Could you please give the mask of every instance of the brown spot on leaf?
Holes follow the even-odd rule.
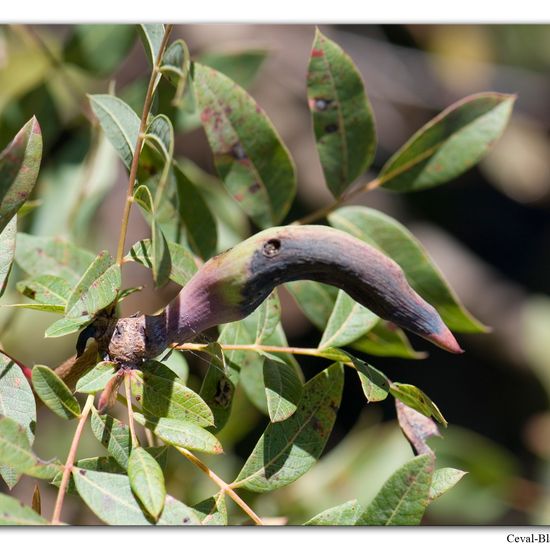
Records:
[[[260,182],[255,182],[249,186],[248,190],[251,194],[255,194],[261,187],[259,183]]]
[[[311,52],[311,57],[323,57],[324,55],[324,51],[320,49],[314,48],[313,48]]]

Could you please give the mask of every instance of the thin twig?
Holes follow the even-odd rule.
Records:
[[[217,484],[221,491],[227,494],[257,525],[265,525],[261,519],[239,496],[233,489],[196,456],[186,449],[180,447],[176,447],[177,450],[191,462],[205,473],[213,482]]]
[[[320,356],[321,350],[314,348],[303,348],[279,346],[251,344],[220,344],[221,350],[231,351],[235,350],[278,353],[287,353],[295,355]],[[208,346],[208,344],[188,343],[174,346],[173,349],[184,351],[200,351],[205,350]]]
[[[122,265],[130,212],[133,199],[134,186],[136,181],[140,154],[144,141],[147,122],[153,101],[154,93],[160,74],[160,67],[163,55],[166,48],[173,25],[167,25],[151,75],[148,86],[144,102],[136,144],[134,149],[128,182],[127,193],[123,213],[121,227],[117,251],[117,264]]]
[[[63,474],[59,488],[51,523],[55,525],[60,523],[60,518],[63,504],[72,469],[74,465],[76,454],[82,433],[88,416],[93,404],[94,399],[94,395],[90,394],[87,399],[74,435],[66,462],[64,466]]]
[[[126,397],[126,401],[128,413],[128,421],[131,437],[132,444],[132,448],[136,448],[139,447],[139,443],[138,439],[136,435],[134,419],[131,396],[130,378],[132,375],[132,371],[128,370],[124,375],[124,382]]]

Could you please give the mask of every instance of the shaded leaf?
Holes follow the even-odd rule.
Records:
[[[135,418],[137,422],[150,429],[161,439],[172,446],[198,451],[210,454],[219,454],[223,452],[223,448],[217,438],[208,431],[201,427],[193,423],[186,421],[167,418],[161,418],[147,417],[135,412]]]
[[[260,227],[265,228],[282,221],[289,209],[296,190],[295,168],[288,152],[268,118],[245,91],[223,74],[195,62],[194,67],[194,84],[197,101],[201,114],[201,120],[214,155],[216,167],[229,192],[245,211]]]
[[[161,114],[154,117],[149,123],[146,132],[145,139],[151,142],[162,155],[165,161],[171,162],[173,153],[174,137],[174,131],[171,122],[166,115]]]
[[[386,482],[374,499],[366,508],[357,521],[357,525],[415,525],[419,524],[429,503],[429,493],[434,465],[433,458],[427,455],[422,455],[413,459],[397,470]]]
[[[72,34],[63,49],[63,56],[64,60],[98,76],[107,76],[116,69],[133,46],[136,34],[134,26],[117,24],[108,25],[103,24],[72,25]]]
[[[427,445],[426,441],[429,437],[436,436],[440,436],[438,428],[436,424],[432,419],[427,417],[414,409],[404,404],[397,398],[395,402],[397,413],[398,422],[405,436],[411,444],[416,454],[428,454],[435,458],[435,454],[431,448]]]
[[[269,425],[263,434],[234,482],[233,486],[244,488],[256,492],[266,492],[287,485],[308,471],[315,463],[321,454],[332,430],[341,398],[343,386],[343,367],[339,364],[334,364],[310,380],[304,387],[302,399],[295,413],[285,421]]]
[[[118,97],[106,94],[96,94],[94,95],[89,95],[90,104],[92,109],[108,139],[128,169],[130,168],[138,136],[140,123],[139,117],[131,107]]]
[[[0,233],[0,298],[3,294],[7,285],[8,279],[15,256],[15,251],[17,227],[17,215],[15,215],[8,223],[4,229]]]
[[[4,466],[8,466],[15,469],[18,472],[23,472],[35,464],[37,460],[32,451],[29,440],[25,432],[25,428],[13,419],[8,417],[2,417],[0,420],[0,463]]]
[[[302,382],[296,373],[295,368],[281,360],[274,360],[267,357],[263,365],[263,379],[265,386],[265,392],[267,400],[267,406],[271,422],[275,423],[285,420],[294,414],[302,397],[303,391],[303,387]]]
[[[178,379],[174,372],[159,362],[149,361],[142,366],[143,372],[140,376],[137,371],[132,378],[132,393],[139,402],[145,414],[155,417],[162,417],[188,421],[203,427],[214,425],[214,415],[202,398]]]
[[[432,417],[446,427],[447,426],[447,422],[438,408],[425,393],[415,386],[409,384],[395,383],[391,383],[390,388],[390,393],[405,404],[429,418]]]
[[[379,175],[384,187],[396,191],[415,191],[429,188],[443,183],[458,176],[476,164],[488,151],[493,143],[500,137],[508,122],[516,96],[490,92],[469,96],[451,105],[419,130],[385,165]]]
[[[62,318],[55,322],[46,329],[45,334],[46,338],[62,337],[79,331],[92,321],[92,315],[84,315],[84,316],[73,318]]]
[[[457,484],[467,472],[452,468],[441,468],[434,471],[429,492],[429,498],[431,502],[444,494]]]
[[[39,516],[41,513],[41,496],[40,489],[38,484],[35,484],[35,486],[32,497],[32,502],[31,506],[34,512],[35,511]]]
[[[171,259],[170,279],[183,287],[187,283],[197,270],[197,266],[195,262],[194,257],[188,249],[180,244],[168,241],[168,247]],[[152,253],[150,239],[145,239],[135,243],[125,258],[127,260],[132,260],[152,269],[152,261],[151,257]]]
[[[0,493],[0,525],[45,525],[49,522],[29,507],[25,506],[16,499],[7,495]]]
[[[312,324],[320,330],[324,331],[334,307],[339,290],[332,286],[312,281],[296,281],[288,283],[284,286],[291,294],[302,311]]]
[[[115,363],[108,361],[103,361],[99,363],[77,381],[76,386],[76,391],[82,393],[96,393],[104,389],[106,385],[115,374],[118,367]]]
[[[427,357],[427,353],[414,350],[411,345],[404,331],[389,322],[380,319],[376,325],[364,336],[349,345],[353,348],[367,354],[385,357],[396,357],[419,360]]]
[[[163,24],[140,24],[138,27],[141,39],[144,45],[145,51],[151,65],[155,65],[164,35],[165,29]]]
[[[106,414],[102,415],[98,414],[96,410],[92,410],[91,421],[91,427],[94,435],[101,444],[106,448],[109,453],[125,471],[128,466],[128,462],[131,450],[131,437],[129,427],[118,420]]]
[[[346,525],[355,525],[358,515],[360,511],[360,507],[357,500],[351,500],[347,502],[324,511],[318,514],[306,522],[304,525],[319,525],[323,526]]]
[[[80,280],[67,300],[66,315],[73,319],[89,315],[92,316],[112,303],[116,298],[121,286],[121,279],[120,266],[113,263],[113,259],[107,251],[102,251],[90,265]]]
[[[166,496],[166,491],[163,474],[159,465],[153,457],[146,451],[139,447],[132,450],[128,464],[128,475],[130,482],[131,489],[146,509],[154,518],[158,518],[161,514]]]
[[[179,38],[170,44],[163,55],[162,62],[160,69],[161,73],[177,88],[173,103],[175,106],[180,103],[186,88],[191,63],[189,51],[186,43]]]
[[[229,52],[225,51],[219,52],[208,52],[204,53],[199,56],[199,61],[203,64],[215,69],[228,77],[244,88],[249,88],[267,56],[268,52],[262,49],[248,49]]]
[[[463,332],[484,332],[484,327],[465,310],[439,270],[420,243],[405,227],[392,218],[376,210],[359,206],[352,206],[339,209],[329,215],[329,222],[334,227],[345,231],[377,248],[397,262],[403,270],[410,285],[427,301],[437,309],[446,325],[452,330]]]
[[[353,342],[371,330],[378,321],[379,317],[360,304],[355,301],[342,290],[339,290],[336,302],[327,323],[318,348],[337,347],[341,347]]]
[[[83,274],[95,257],[92,253],[62,239],[55,237],[41,237],[18,232],[15,258],[18,265],[32,277],[38,277],[44,275],[55,275],[65,280],[72,286],[76,285]]]
[[[216,251],[217,241],[217,228],[216,221],[212,214],[208,205],[194,184],[176,164],[174,167],[174,172],[176,183],[178,211],[180,218],[186,229],[187,240],[195,252],[199,254],[203,259],[207,259],[213,255]]]
[[[227,525],[228,521],[225,499],[225,495],[223,491],[221,491],[214,496],[200,502],[192,507],[196,514],[200,520],[201,525]]]
[[[39,171],[42,154],[42,134],[37,120],[34,116],[24,125],[11,142],[0,154],[0,233],[4,230],[13,217],[28,198],[35,184]]]
[[[347,187],[366,171],[373,159],[376,146],[376,139],[373,116],[360,74],[351,59],[337,44],[326,37],[317,28],[309,62],[307,81],[307,90],[309,107],[312,114],[314,130],[318,151],[326,182],[333,195],[339,197]]]
[[[32,382],[35,392],[45,405],[53,412],[62,418],[69,420],[79,416],[81,412],[80,406],[78,402],[61,378],[51,369],[46,366],[40,365],[35,365],[32,370]]]

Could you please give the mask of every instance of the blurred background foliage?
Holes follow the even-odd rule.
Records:
[[[550,524],[550,243],[550,72],[550,27],[541,25],[456,26],[452,25],[322,26],[321,30],[350,53],[361,72],[374,110],[380,143],[372,170],[377,170],[418,128],[445,107],[468,94],[488,90],[519,94],[512,121],[492,153],[478,166],[451,183],[426,192],[396,195],[379,189],[355,200],[399,218],[422,241],[470,311],[494,330],[488,335],[461,335],[461,343],[468,353],[456,357],[430,347],[430,357],[421,361],[376,358],[376,365],[390,376],[422,387],[437,403],[451,425],[430,443],[438,455],[438,467],[450,466],[470,472],[456,488],[429,506],[424,524]],[[86,94],[114,91],[140,113],[148,77],[147,61],[133,26],[0,26],[0,149],[33,114],[37,116],[44,134],[44,160],[31,206],[20,222],[20,229],[40,235],[66,235],[92,250],[115,250],[127,178],[125,170],[93,119]],[[315,149],[305,91],[305,77],[314,27],[301,25],[176,25],[171,38],[184,38],[194,57],[226,73],[249,90],[269,115],[298,163],[299,198],[289,215],[288,222],[330,202]],[[259,515],[306,520],[322,510],[356,497],[366,504],[392,472],[411,457],[411,450],[399,431],[391,401],[365,406],[359,382],[347,373],[342,407],[323,460],[294,484],[268,495],[246,495]],[[171,107],[173,92],[163,80],[158,94],[159,110],[170,114],[176,125],[176,156],[186,156],[207,201],[224,201],[225,218],[218,220],[220,250],[248,236],[250,228],[242,212],[220,192],[206,139],[192,110]],[[74,337],[45,341],[42,334],[54,316],[33,311],[0,309],[0,345],[26,364],[42,363],[55,366],[74,352]],[[240,391],[229,423],[219,435],[227,454],[207,461],[223,478],[233,478],[268,422]],[[131,296],[123,303],[123,314],[154,312],[178,292],[174,284],[155,292],[147,270],[135,264],[125,266],[125,286],[146,285],[143,292]],[[167,492],[193,503],[213,494],[210,482],[177,457],[168,457]],[[72,431],[42,408],[35,448],[43,458],[66,456]],[[291,346],[315,347],[320,335],[285,292],[281,292],[284,325]],[[84,525],[98,522],[73,496],[67,497],[67,522]],[[188,355],[189,386],[197,390],[207,365],[199,356]],[[148,226],[134,208],[128,243],[147,237]],[[82,439],[79,456],[94,456],[104,451],[90,434]],[[14,489],[15,496],[30,504],[33,480],[25,479]],[[300,361],[308,378],[318,371],[324,363],[308,358]],[[50,507],[56,492],[43,483],[43,505]],[[413,337],[415,348],[425,350],[424,343]]]

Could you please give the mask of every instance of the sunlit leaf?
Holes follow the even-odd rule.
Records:
[[[146,509],[154,518],[158,518],[161,514],[166,496],[166,491],[163,474],[159,465],[153,457],[146,451],[139,447],[132,450],[128,464],[128,475],[130,482],[131,489]]]
[[[53,412],[62,418],[69,420],[79,416],[81,412],[80,407],[78,402],[61,378],[51,369],[46,366],[36,364],[32,370],[32,383],[35,391],[45,405]]]
[[[241,487],[256,492],[266,492],[287,485],[308,471],[315,463],[321,454],[332,430],[341,398],[343,386],[343,369],[341,365],[334,364],[310,380],[304,387],[302,399],[295,413],[284,421],[269,425],[263,434],[234,482],[234,487]]]
[[[208,431],[196,424],[186,421],[167,418],[161,418],[147,417],[135,412],[135,417],[136,421],[148,428],[161,439],[172,446],[198,451],[210,454],[219,454],[223,452],[223,448],[217,438]]]
[[[18,282],[16,286],[18,291],[25,296],[40,304],[53,306],[58,310],[64,312],[69,297],[73,289],[67,281],[60,277],[53,275],[42,275],[31,279]]]
[[[327,185],[335,197],[341,196],[345,189],[367,170],[374,156],[376,145],[376,139],[373,116],[360,74],[351,59],[340,47],[317,30],[314,41],[309,62],[307,81],[307,90],[309,106],[313,119],[314,130],[317,146]]]
[[[305,525],[337,526],[340,525],[355,525],[358,515],[360,511],[360,507],[357,500],[352,500],[324,511],[318,514],[304,524]]]
[[[0,525],[44,525],[49,524],[47,520],[39,515],[32,509],[24,505],[16,499],[7,495],[0,493]]]
[[[195,62],[194,69],[194,85],[202,122],[214,155],[214,159],[217,169],[229,192],[242,208],[260,227],[265,228],[282,221],[289,209],[296,190],[295,168],[288,152],[268,118],[245,91],[223,74]]]
[[[441,413],[439,409],[425,393],[415,386],[409,384],[395,383],[391,383],[390,388],[390,393],[405,404],[426,416],[427,418],[432,417],[446,427],[447,426],[447,422]]]
[[[413,191],[425,189],[444,183],[458,176],[476,164],[488,151],[504,130],[510,117],[515,99],[512,95],[489,92],[469,96],[451,105],[419,130],[385,165],[379,175],[384,187],[396,191]]]
[[[108,94],[96,94],[88,96],[90,101],[91,107],[101,126],[107,137],[128,169],[130,168],[138,136],[140,122],[139,118],[132,108],[119,98]]]
[[[109,361],[102,361],[78,380],[76,384],[76,391],[82,393],[96,393],[104,389],[106,385],[116,372],[118,366],[114,363]]]
[[[347,232],[377,248],[397,262],[403,270],[410,285],[427,301],[437,309],[446,325],[452,330],[463,332],[482,332],[485,328],[465,310],[439,270],[420,243],[405,227],[392,218],[376,210],[360,206],[342,207],[329,215],[329,221],[332,226]]]
[[[56,321],[45,330],[45,338],[52,338],[65,336],[79,331],[92,321],[92,315],[84,315],[84,316],[72,318],[63,318]]]
[[[94,435],[123,469],[126,470],[128,466],[128,462],[131,450],[131,436],[128,426],[116,419],[106,414],[100,415],[93,409],[91,419],[91,427]]]
[[[348,296],[344,291],[340,290],[337,297],[336,302],[327,323],[318,348],[337,347],[341,347],[353,342],[371,330],[379,320],[378,316]]]
[[[467,472],[453,468],[448,467],[446,468],[441,468],[434,471],[429,492],[429,499],[432,501],[438,498],[444,494],[457,484]]]
[[[36,458],[31,450],[30,442],[25,432],[25,428],[13,419],[8,417],[2,417],[0,420],[0,463],[4,466],[8,466],[15,469],[18,472],[23,472],[32,466],[36,463]]]
[[[23,126],[11,142],[0,154],[0,233],[4,230],[13,217],[28,198],[35,184],[39,171],[42,154],[42,136],[40,128],[35,116]]]
[[[197,504],[192,507],[198,517],[199,517],[201,525],[227,525],[228,521],[225,499],[225,495],[222,490],[213,497],[211,497]]]
[[[388,395],[390,388],[390,383],[386,376],[377,369],[365,362],[357,358],[350,356],[359,376],[363,391],[369,402],[375,402],[384,400]]]
[[[120,266],[113,263],[113,259],[107,251],[102,251],[90,265],[80,280],[67,300],[66,311],[66,316],[74,319],[82,316],[93,315],[113,302],[115,299],[121,286],[121,279]]]
[[[274,423],[283,421],[290,417],[296,411],[303,394],[303,387],[302,382],[298,376],[294,367],[281,360],[274,360],[267,357],[263,365],[263,378],[268,409],[270,420]]]
[[[0,296],[2,296],[7,286],[8,279],[15,256],[15,251],[17,227],[17,215],[15,215],[8,223],[4,229],[0,233]]]
[[[138,27],[143,44],[148,58],[151,65],[154,65],[158,57],[165,30],[164,25],[162,24],[140,24]]]
[[[419,524],[429,503],[429,494],[434,466],[432,456],[422,455],[413,459],[397,470],[386,482],[380,491],[356,521],[358,525],[415,525]]]

